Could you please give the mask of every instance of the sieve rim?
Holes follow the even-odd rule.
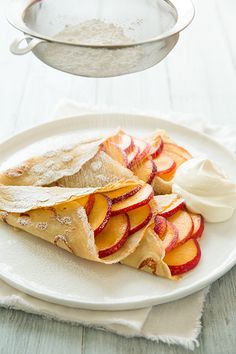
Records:
[[[134,42],[126,44],[109,44],[73,43],[63,40],[59,40],[52,37],[43,35],[34,31],[27,26],[23,20],[23,16],[28,7],[32,6],[32,5],[41,0],[31,0],[27,1],[27,6],[22,6],[22,1],[20,4],[19,0],[13,0],[8,6],[6,10],[6,17],[8,22],[15,28],[19,30],[25,34],[43,41],[76,47],[81,47],[99,49],[118,49],[134,47],[153,43],[167,39],[173,36],[178,34],[188,26],[192,21],[195,15],[195,9],[192,0],[162,0],[165,2],[175,10],[177,15],[177,20],[173,27],[159,35],[146,40]]]

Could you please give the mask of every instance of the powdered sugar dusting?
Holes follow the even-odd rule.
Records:
[[[11,169],[7,170],[5,174],[7,174],[5,175],[11,178],[16,178],[22,176],[22,175],[25,171],[25,166],[20,167],[20,166],[14,169]]]
[[[36,228],[43,231],[44,229],[45,231],[48,227],[48,223],[46,222],[40,222],[36,224]]]
[[[64,156],[63,154],[61,158],[63,162],[69,162],[73,160],[73,156],[72,156],[68,154],[64,154]]]
[[[4,220],[5,219],[7,218],[8,214],[8,212],[4,211],[0,211],[0,219]]]
[[[45,170],[45,168],[41,165],[39,164],[37,164],[33,166],[32,165],[31,172],[38,174],[42,174]]]
[[[30,217],[28,216],[21,216],[17,219],[17,223],[21,225],[22,226],[26,226],[30,224]]]
[[[91,169],[95,172],[99,170],[99,168],[100,170],[102,166],[102,162],[100,161],[95,161],[91,163]]]
[[[63,146],[62,149],[63,152],[69,152],[75,148],[76,146],[76,144],[70,144]]]
[[[94,19],[86,21],[74,26],[70,25],[66,25],[63,31],[55,36],[58,39],[62,39],[72,43],[91,44],[98,44],[102,45],[113,44],[130,44],[134,42],[131,38],[129,38],[125,35],[122,27],[114,24],[102,21],[98,19]]]
[[[72,221],[71,217],[69,216],[63,216],[57,215],[56,218],[57,221],[63,225],[71,225]]]
[[[114,76],[130,72],[136,71],[144,57],[143,49],[139,46],[135,46],[123,48],[113,48],[115,49],[99,48],[94,49],[89,47],[69,46],[64,46],[48,45],[43,53],[43,59],[50,62],[59,69],[71,72],[80,75],[88,75],[96,77],[110,76]],[[93,19],[74,25],[69,25],[65,26],[64,30],[53,37],[57,40],[77,44],[100,45],[124,45],[135,44],[134,40],[126,35],[123,27],[114,23],[110,23],[97,19]]]
[[[56,151],[48,151],[46,152],[45,152],[43,156],[49,158],[57,156],[56,155]]]
[[[106,176],[102,174],[98,174],[100,175],[97,175],[97,179],[99,179],[101,181],[109,183],[110,182],[110,178],[109,178]]]

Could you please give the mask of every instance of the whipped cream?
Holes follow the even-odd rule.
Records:
[[[236,207],[236,183],[232,182],[218,166],[211,160],[198,157],[200,158],[193,158],[185,162],[178,168],[173,181],[172,192],[179,194],[185,199],[188,209],[193,212],[199,213],[209,222],[222,222],[228,220],[232,215]]]

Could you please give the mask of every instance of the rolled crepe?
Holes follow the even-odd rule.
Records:
[[[104,141],[111,139],[108,137],[82,143],[82,144],[71,146],[66,146],[56,150],[47,152],[40,156],[34,157],[25,161],[18,165],[0,173],[0,184],[6,185],[25,186],[56,186],[72,188],[101,187],[127,179],[137,179],[133,172],[116,161],[103,151],[101,147]],[[155,194],[170,194],[172,189],[171,183],[167,182],[156,176],[152,183]]]
[[[136,186],[138,182],[130,181],[120,183],[115,183],[104,188],[64,188],[54,187],[0,186],[0,216],[1,220],[14,227],[25,231],[31,234],[47,241],[75,255],[91,261],[107,264],[111,264],[120,262],[131,267],[142,270],[171,279],[171,274],[169,268],[163,261],[165,254],[162,244],[157,235],[152,231],[152,223],[129,237],[121,248],[116,252],[105,258],[100,258],[98,252],[96,245],[96,239],[87,218],[85,210],[80,204],[80,199],[92,193],[104,193],[128,186]],[[155,203],[152,199],[150,205],[155,209]]]

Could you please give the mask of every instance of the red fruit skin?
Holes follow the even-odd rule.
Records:
[[[191,237],[197,239],[201,237],[204,230],[205,225],[204,224],[204,220],[202,216],[203,215],[199,215],[200,219],[200,221],[198,229],[197,229],[192,233]],[[194,225],[194,220],[192,217],[193,223]]]
[[[95,197],[92,193],[89,197],[89,198],[85,206],[85,210],[88,217],[93,207],[95,199]]]
[[[148,224],[152,217],[152,213],[151,210],[149,215],[143,222],[132,229],[130,229],[129,234],[129,236],[135,233],[140,230]]]
[[[134,139],[134,142],[135,146],[139,147],[140,151],[138,155],[135,160],[135,164],[137,163],[147,156],[151,147],[150,144],[149,144],[145,142],[146,145],[144,149],[142,150],[141,150],[139,145],[138,144],[139,140],[138,139]],[[132,167],[134,164],[133,162]],[[143,141],[142,142],[143,144]]]
[[[114,211],[111,212],[111,216],[117,215],[121,213],[125,213],[131,210],[133,210],[142,206],[146,204],[153,198],[154,194],[154,192],[152,191],[149,196],[145,199],[134,205],[130,205],[130,206],[123,209],[121,209]]]
[[[175,248],[178,242],[178,231],[176,227],[174,227],[176,226],[172,224],[172,228],[173,227],[175,231],[174,232],[174,236],[170,243],[169,243],[167,247],[165,247],[166,255],[169,252],[174,248]]]
[[[128,215],[126,215],[127,217],[127,227],[125,232],[122,238],[116,244],[109,248],[104,250],[99,251],[99,258],[103,258],[107,257],[116,252],[123,246],[129,236],[130,226]]]
[[[159,139],[160,137],[160,141],[157,147],[156,147],[152,149],[151,147],[151,152],[150,154],[153,159],[154,159],[160,155],[163,150],[164,145],[163,140],[160,135]]]
[[[201,256],[201,250],[197,240],[195,239],[193,239],[195,243],[197,250],[197,252],[196,257],[195,257],[191,260],[183,265],[173,266],[168,265],[169,268],[172,276],[177,275],[179,275],[187,272],[191,270],[196,267],[200,260]]]
[[[94,235],[95,237],[104,229],[110,218],[111,214],[112,202],[110,198],[106,196],[104,196],[107,200],[108,208],[107,213],[103,221],[95,231],[94,229]]]
[[[194,226],[193,221],[189,213],[188,213],[190,217],[189,219],[191,223],[191,228],[190,228],[188,233],[185,236],[185,237],[180,240],[180,237],[178,241],[178,242],[176,246],[179,246],[183,244],[189,240],[191,237],[192,239],[193,229],[194,231]],[[174,225],[177,229],[178,231],[178,227]],[[185,211],[187,212],[186,209]]]
[[[159,237],[160,238],[162,239],[163,238],[166,231],[167,225],[167,221],[164,217],[157,215],[156,215],[154,219],[154,221],[155,227],[154,225],[154,230]]]
[[[158,214],[164,217],[168,217],[174,215],[176,212],[185,207],[185,202],[186,201],[182,200],[172,209],[171,210],[171,206],[165,210],[162,213]]]
[[[157,215],[154,220],[155,226],[154,225],[154,230],[158,236],[162,241],[165,248],[165,250],[166,254],[172,250],[176,245],[178,241],[178,232],[177,228],[173,224],[169,222],[164,218]],[[167,244],[166,240],[168,229],[169,228],[170,229],[171,228],[173,232],[173,239],[172,237],[169,243],[169,240]]]
[[[129,156],[128,154],[127,159],[127,168],[131,169],[133,165],[134,166],[136,163],[136,159],[137,161],[140,152],[140,148],[136,146],[134,146],[134,149],[136,149],[135,153],[132,159],[130,161]]]
[[[145,183],[151,184],[157,172],[157,168],[156,165],[153,160],[151,160],[153,168],[152,166],[152,172],[147,182]]]
[[[132,196],[138,192],[142,187],[143,186],[139,185],[138,186],[134,188],[134,189],[129,192],[126,193],[118,197],[112,199],[112,203],[114,204],[124,200]]]
[[[124,152],[128,154],[129,153],[131,152],[134,147],[134,141],[132,136],[129,136],[131,140],[130,143],[130,145],[125,148],[124,151]]]
[[[176,163],[168,154],[164,152],[165,153],[160,154],[155,160],[154,158],[154,163],[156,164],[157,170],[157,175],[161,177],[161,176],[169,173],[176,170]],[[162,166],[162,163],[163,159],[168,162],[167,166]]]

